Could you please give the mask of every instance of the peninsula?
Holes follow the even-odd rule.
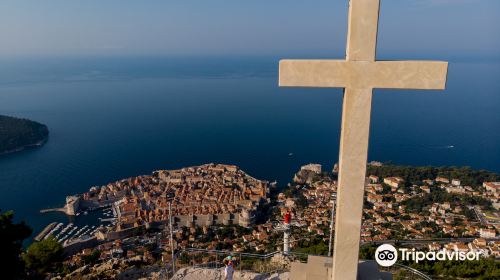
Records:
[[[37,122],[25,119],[18,118],[0,115],[0,155],[20,151],[32,147],[41,146],[47,141],[49,132],[47,126]]]
[[[96,186],[81,195],[68,196],[64,208],[44,209],[40,212],[61,211],[71,216],[77,215],[81,212],[106,207],[111,207],[116,217],[116,222],[112,231],[122,237],[131,234],[137,229],[145,226],[162,225],[167,222],[171,210],[176,224],[189,227],[194,226],[231,225],[235,224],[244,227],[248,227],[254,223],[259,206],[269,202],[270,186],[269,182],[256,179],[247,174],[235,165],[213,164],[190,167],[174,170],[162,170],[156,171],[151,174],[124,179],[104,186]]]

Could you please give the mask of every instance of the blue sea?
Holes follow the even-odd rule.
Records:
[[[52,221],[67,221],[67,217],[60,213],[39,214],[41,208],[62,206],[66,195],[84,192],[94,185],[102,185],[122,178],[144,174],[160,169],[172,169],[212,162],[236,164],[256,178],[276,181],[284,187],[301,165],[313,162],[322,164],[329,171],[338,158],[342,96],[341,89],[289,89],[277,88],[278,57],[265,57],[49,57],[43,58],[13,58],[0,60],[0,114],[28,118],[48,125],[51,137],[44,147],[0,157],[0,209],[14,210],[17,219],[25,221],[37,231]],[[446,91],[427,91],[375,90],[373,105],[369,159],[408,165],[443,165],[466,166],[500,172],[500,60],[472,62],[473,60],[451,59]]]

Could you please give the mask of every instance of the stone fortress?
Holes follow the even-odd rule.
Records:
[[[244,227],[250,227],[255,221],[255,217],[259,206],[269,200],[270,182],[255,179],[234,165],[211,164],[184,168],[177,170],[158,170],[149,175],[133,177],[125,179],[99,187],[93,187],[87,192],[81,195],[67,196],[64,209],[67,215],[75,215],[82,211],[111,205],[117,217],[114,232],[128,231],[137,227],[159,225],[169,223],[169,207],[171,202],[172,216],[176,226],[209,226],[217,224],[224,225],[237,224]],[[174,194],[173,200],[169,199],[167,194]]]

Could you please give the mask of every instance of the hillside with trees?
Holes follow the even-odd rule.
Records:
[[[424,166],[420,167],[406,166],[391,165],[373,166],[369,165],[367,169],[367,175],[374,175],[383,178],[393,176],[397,176],[403,178],[408,185],[415,184],[420,185],[421,181],[427,179],[433,179],[437,177],[443,177],[449,179],[459,179],[463,185],[478,186],[482,184],[482,182],[489,181],[500,181],[500,175],[486,170],[476,170],[469,167],[442,167]]]
[[[27,148],[38,146],[42,145],[47,140],[49,132],[47,126],[30,120],[0,115],[0,155],[12,152],[23,150]]]

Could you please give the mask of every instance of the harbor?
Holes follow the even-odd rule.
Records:
[[[87,211],[79,212],[73,216],[69,216],[67,221],[52,222],[46,226],[43,230],[34,237],[34,241],[41,241],[47,239],[51,236],[64,246],[75,242],[79,240],[82,240],[94,237],[100,227],[113,226],[116,222],[117,215],[112,207],[107,206],[103,208],[88,209]],[[51,209],[45,209],[40,211],[41,213],[56,212],[64,212],[64,208],[53,208]]]

